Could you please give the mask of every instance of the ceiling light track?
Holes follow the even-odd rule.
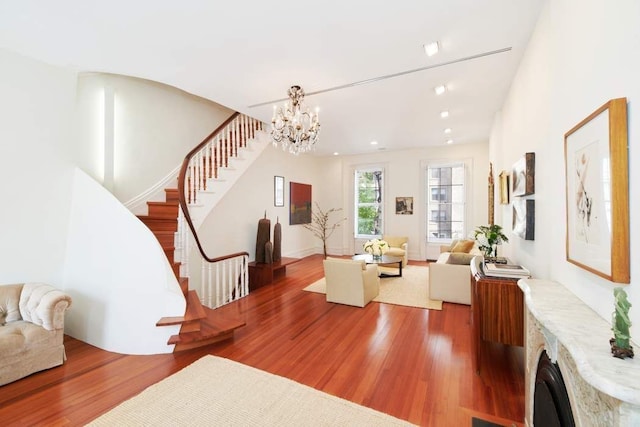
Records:
[[[358,86],[405,75],[449,65],[480,58],[507,52],[512,50],[512,47],[509,47],[482,53],[453,60],[405,71],[368,79],[355,82],[326,89],[306,93],[307,96]],[[253,108],[285,101],[289,98],[282,98],[279,99],[248,106],[248,108]]]

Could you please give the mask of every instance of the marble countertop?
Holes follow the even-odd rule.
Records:
[[[578,371],[586,382],[595,388],[621,401],[640,407],[640,353],[633,359],[620,359],[612,356],[609,341],[613,336],[611,325],[560,283],[545,280],[531,279],[521,279],[518,283],[524,294],[527,308],[546,330],[542,331],[548,341],[556,340],[569,351],[576,364]],[[632,341],[635,352],[639,352],[640,348]]]

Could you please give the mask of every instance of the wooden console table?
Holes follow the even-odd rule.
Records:
[[[261,287],[272,283],[274,279],[281,277],[286,275],[286,266],[299,261],[299,258],[287,258],[283,257],[278,261],[271,264],[251,262],[248,264],[249,268],[249,289],[252,291]]]
[[[517,346],[524,346],[524,300],[522,291],[517,284],[519,279],[492,277],[484,275],[481,265],[481,257],[476,257],[471,263],[471,312],[472,336],[475,352],[476,371],[480,373],[481,353],[481,346],[484,341],[488,341]]]

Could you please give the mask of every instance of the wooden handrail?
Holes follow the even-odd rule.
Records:
[[[179,204],[184,216],[185,220],[189,227],[194,238],[199,251],[203,259],[211,263],[218,262],[227,259],[243,255],[249,255],[248,252],[242,252],[215,258],[209,258],[206,254],[203,248],[190,215],[186,199],[185,192],[186,173],[191,159],[206,144],[214,137],[228,126],[234,119],[240,115],[240,112],[235,112],[191,151],[187,155],[183,161],[178,178],[178,192]]]

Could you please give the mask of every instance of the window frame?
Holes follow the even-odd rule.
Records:
[[[353,180],[354,203],[353,207],[354,217],[353,232],[356,239],[364,239],[379,238],[384,234],[385,218],[386,210],[385,206],[386,200],[385,190],[386,182],[386,175],[385,168],[381,165],[368,165],[366,166],[358,166],[354,167]],[[360,203],[359,198],[359,173],[374,172],[378,171],[381,172],[380,197],[380,202],[376,203]],[[362,234],[358,232],[359,216],[359,207],[362,205],[371,205],[378,206],[380,213],[379,219],[380,223],[379,230],[380,232],[376,234]]]
[[[463,238],[468,235],[469,203],[469,182],[470,168],[464,159],[441,162],[430,162],[425,164],[424,175],[425,194],[426,198],[424,221],[425,232],[424,236],[426,244],[448,244],[453,240],[459,238]],[[452,230],[451,237],[431,237],[429,230],[429,223],[434,222],[432,219],[432,186],[428,183],[433,179],[432,174],[433,169],[461,167],[463,172],[462,189],[462,203],[454,203],[461,207],[462,215],[462,231],[460,236],[454,236]],[[441,199],[436,204],[438,205],[442,204],[442,191],[437,199]]]

